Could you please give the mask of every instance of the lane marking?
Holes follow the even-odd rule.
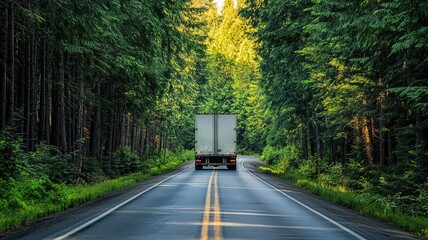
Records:
[[[215,171],[214,186],[214,192],[215,190],[214,199],[214,236],[215,240],[219,240],[222,239],[222,234],[221,225],[222,227],[221,218],[221,212],[219,200],[218,185],[218,173],[219,172]]]
[[[74,234],[91,225],[103,218],[112,212],[129,203],[143,194],[149,191],[170,179],[183,173],[195,167],[193,166],[190,167],[185,169],[173,175],[168,177],[161,181],[153,185],[147,189],[122,202],[114,207],[109,209],[103,213],[85,223],[66,233],[58,237],[54,238],[54,240],[61,240],[66,238]]]
[[[289,195],[265,181],[248,170],[244,165],[242,161],[241,162],[241,167],[242,167],[249,173],[254,177],[263,183],[277,191],[288,198],[297,203],[308,210],[323,218],[333,224],[352,235],[353,236],[358,239],[362,240],[366,240],[366,238],[365,238],[346,227],[332,219],[317,211],[303,203],[302,203]]]
[[[221,213],[219,197],[218,176],[218,172],[214,169],[211,175],[208,183],[206,196],[205,203],[200,239],[203,240],[209,240],[209,226],[213,226],[214,230],[214,240],[222,240],[222,232]],[[212,194],[214,199],[213,206],[213,218],[214,218],[212,223],[210,223]],[[214,193],[212,193],[213,189],[214,184]]]
[[[210,219],[211,203],[211,192],[213,177],[215,173],[215,171],[213,171],[210,177],[208,184],[206,195],[204,211],[202,226],[201,234],[200,239],[203,240],[207,240],[208,238],[208,232]]]

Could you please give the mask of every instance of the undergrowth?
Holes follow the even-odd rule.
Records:
[[[86,173],[92,177],[76,184],[76,172],[74,166],[69,163],[72,155],[60,155],[54,147],[47,145],[40,145],[36,151],[26,155],[20,149],[21,143],[17,140],[0,141],[0,156],[10,162],[9,172],[4,172],[0,179],[0,233],[8,230],[15,229],[25,224],[47,215],[80,205],[114,191],[119,190],[156,175],[162,174],[172,170],[177,166],[193,158],[193,151],[179,149],[175,151],[162,151],[146,159],[142,159],[128,148],[121,149],[114,155],[112,161],[117,161],[110,169],[104,169],[100,166],[86,166]]]
[[[415,166],[400,166],[393,168],[370,168],[356,160],[351,160],[345,168],[341,163],[331,163],[323,162],[314,157],[304,160],[298,159],[297,150],[292,146],[281,149],[267,147],[263,152],[262,159],[269,164],[265,166],[260,166],[261,171],[274,174],[332,202],[381,219],[404,230],[423,236],[428,237],[428,183],[419,183],[409,170]],[[400,171],[405,173],[399,175]]]

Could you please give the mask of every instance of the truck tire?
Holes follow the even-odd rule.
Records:
[[[227,170],[236,170],[236,165],[230,165],[226,167],[229,169]]]
[[[203,168],[203,166],[199,165],[195,165],[195,170],[202,170]]]

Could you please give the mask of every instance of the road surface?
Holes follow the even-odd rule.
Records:
[[[185,165],[170,175],[159,177],[106,198],[39,222],[28,228],[6,236],[10,238],[29,239],[172,239],[343,239],[418,239],[412,235],[395,229],[379,221],[358,214],[345,208],[330,204],[272,176],[257,172],[258,157],[239,157],[237,171],[231,171],[224,168],[207,168],[201,171],[195,171],[192,164]]]

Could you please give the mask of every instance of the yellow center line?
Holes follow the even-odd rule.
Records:
[[[214,240],[222,240],[221,219],[221,214],[219,198],[218,181],[218,172],[214,170],[211,175],[209,180],[208,185],[205,202],[204,214],[203,218],[201,234],[200,239],[203,240],[209,240],[209,234],[210,218],[211,210],[212,186],[214,183],[214,218],[213,222],[214,232]]]
[[[208,233],[210,216],[211,204],[211,189],[213,178],[215,172],[213,171],[211,175],[209,180],[208,185],[205,202],[204,214],[203,217],[202,227],[200,239],[203,240],[207,240],[208,238]]]
[[[215,240],[221,240],[222,238],[221,221],[221,217],[220,213],[221,213],[219,200],[218,187],[218,173],[219,172],[215,171],[214,184],[214,229],[214,236]]]

